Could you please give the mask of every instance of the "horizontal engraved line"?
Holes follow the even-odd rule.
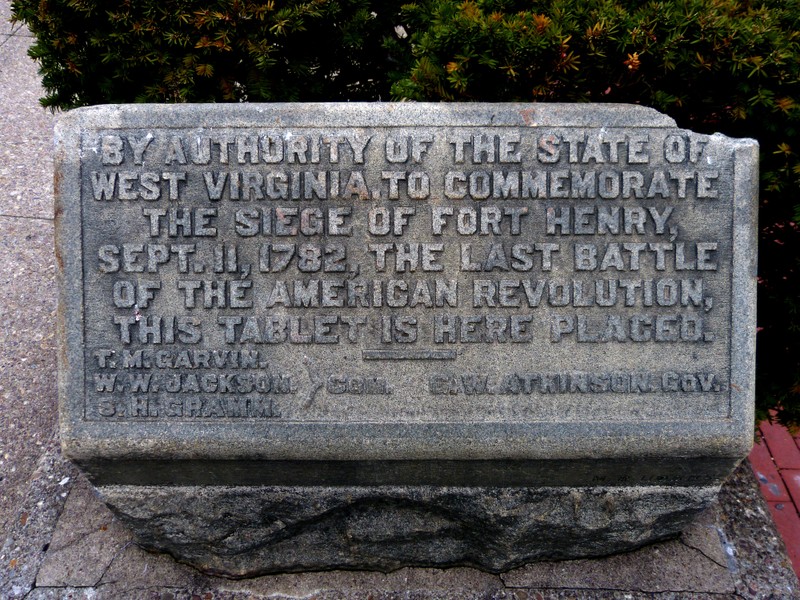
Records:
[[[362,356],[363,360],[455,360],[457,353],[455,350],[362,350]]]

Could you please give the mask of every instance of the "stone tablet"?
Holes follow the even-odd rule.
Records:
[[[137,105],[82,108],[64,115],[57,131],[56,177],[58,254],[61,271],[61,435],[65,453],[85,469],[109,502],[150,547],[167,550],[206,569],[235,574],[338,566],[392,568],[406,564],[475,564],[495,570],[542,556],[572,556],[621,550],[675,532],[713,497],[715,489],[751,446],[753,431],[757,165],[756,142],[691,133],[652,109],[622,105],[410,104]],[[509,547],[485,552],[460,537],[451,552],[434,548],[456,520],[470,523],[472,535],[512,506],[525,513],[488,527]],[[267,506],[280,515],[279,523],[326,521],[313,535],[315,552],[277,548]],[[236,536],[258,529],[259,544],[219,550],[205,520]],[[386,542],[357,547],[343,522],[359,529],[386,529]],[[181,533],[147,523],[162,511],[181,524]],[[429,540],[398,549],[395,540],[422,528]],[[261,515],[223,520],[234,506],[260,506]],[[543,536],[533,523],[569,526],[569,534]],[[279,543],[294,545],[308,533],[300,524]],[[593,510],[605,516],[603,526],[581,524]]]

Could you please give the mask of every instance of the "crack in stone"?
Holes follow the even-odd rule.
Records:
[[[558,592],[562,591],[571,592],[582,592],[589,593],[598,592],[646,594],[650,599],[669,594],[702,594],[710,596],[725,598],[739,598],[746,600],[739,592],[725,592],[703,591],[684,589],[652,591],[602,587],[581,588],[573,587],[542,587],[506,586],[505,590],[512,591],[524,591],[528,593],[539,592]]]
[[[683,545],[691,550],[695,551],[715,564],[729,571],[729,565],[726,563],[722,563],[712,557],[704,552],[701,548],[692,545],[687,542],[684,539],[680,538],[677,540]]]
[[[313,362],[308,356],[304,356],[302,363],[309,377],[311,388],[308,397],[302,406],[305,409],[310,408],[314,401],[317,394],[324,384],[323,380],[314,375],[315,370],[310,367],[315,366]]]
[[[0,213],[0,218],[19,219],[27,220],[42,221],[53,222],[55,218],[51,217],[37,216],[25,215],[21,215]],[[2,47],[1,43],[0,47]]]
[[[128,541],[117,551],[105,567],[100,575],[97,579],[93,587],[97,587],[103,585],[108,585],[101,582],[106,575],[111,567],[123,552],[130,546],[135,543],[132,541]]]
[[[57,547],[49,547],[47,551],[54,553],[59,553],[63,551],[67,550],[72,547],[83,541],[95,533],[94,531],[90,532],[86,532],[65,544],[65,545]]]
[[[652,596],[666,594],[705,594],[723,597],[731,597],[730,594],[739,594],[735,590],[730,592],[721,592],[702,590],[683,589],[677,590],[664,590],[656,591],[639,588],[634,589],[632,588],[627,589],[619,587],[580,587],[576,586],[558,587],[534,587],[521,585],[515,586],[507,584],[504,578],[505,573],[500,573],[499,577],[503,584],[505,590],[521,590],[529,592],[534,591],[570,591],[593,592],[597,591],[604,592],[635,593],[647,594]],[[708,559],[717,564],[713,559]]]
[[[732,598],[746,600],[746,596],[737,591],[729,592],[714,592],[683,589],[652,591],[636,590],[602,587],[586,588],[564,587],[542,587],[508,586],[503,581],[503,588],[486,592],[484,597],[488,599],[497,599],[500,591],[504,596],[506,592],[524,591],[528,593],[539,592],[583,592],[587,593],[600,592],[645,594],[650,598],[656,598],[670,594],[703,594],[711,597]],[[64,590],[68,589],[98,591],[105,587],[112,586],[119,582],[99,582],[95,584],[86,586],[79,585],[34,587],[21,598],[25,600],[35,590]],[[165,592],[170,591],[176,592],[189,590],[186,586],[174,585],[161,586],[157,585],[138,586],[126,587],[127,591]],[[281,598],[287,600],[306,600],[317,597],[318,591],[302,596],[295,596],[271,593],[247,596],[251,598]],[[248,593],[241,590],[228,590],[227,593]],[[502,582],[502,573],[498,577]],[[111,561],[116,560],[117,556]]]

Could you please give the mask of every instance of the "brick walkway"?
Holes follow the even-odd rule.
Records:
[[[793,437],[786,429],[781,426],[765,422],[760,425],[763,440],[754,446],[749,459],[760,485],[762,493],[766,499],[778,530],[784,541],[796,574],[800,577],[800,433]]]

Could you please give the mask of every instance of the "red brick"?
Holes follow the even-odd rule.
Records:
[[[778,469],[796,469],[800,470],[800,450],[789,432],[783,427],[779,425],[762,422],[760,428],[768,447]]]
[[[788,555],[792,563],[796,573],[800,573],[800,517],[792,503],[767,502],[777,528],[786,546]]]
[[[796,509],[800,509],[800,470],[785,469],[780,471],[780,474],[789,493],[795,505]]]
[[[765,443],[762,441],[755,444],[749,456],[749,460],[754,473],[761,489],[762,494],[766,500],[780,502],[791,502],[792,499],[787,491],[783,481]]]

